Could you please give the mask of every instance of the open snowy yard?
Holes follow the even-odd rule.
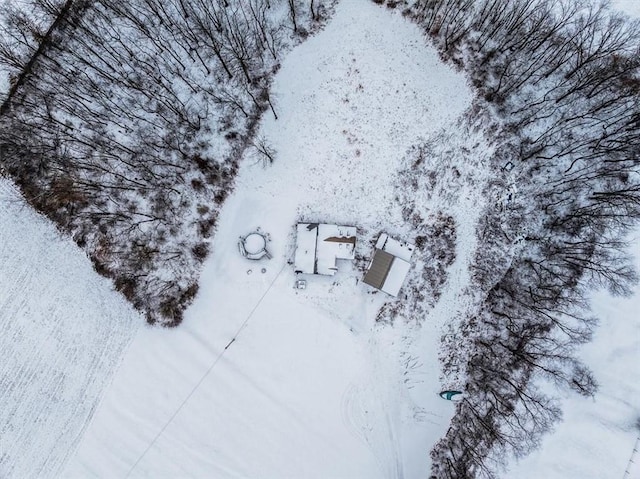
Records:
[[[429,319],[421,330],[398,321],[394,327],[375,324],[376,311],[390,298],[361,283],[361,273],[351,261],[339,261],[336,277],[309,277],[306,291],[294,290],[293,257],[295,223],[300,219],[358,226],[359,230],[358,256],[370,257],[373,240],[382,229],[402,238],[412,230],[403,221],[394,191],[402,159],[411,145],[444,127],[452,127],[471,99],[464,78],[442,64],[416,28],[401,17],[364,0],[341,3],[328,27],[289,54],[275,79],[274,90],[278,120],[268,114],[259,133],[278,151],[274,165],[263,167],[260,157],[249,155],[243,163],[235,191],[223,208],[211,258],[206,262],[199,294],[180,328],[171,331],[143,328],[136,336],[64,476],[73,477],[99,476],[164,477],[416,477],[428,471],[428,448],[445,432],[453,405],[437,397],[440,387],[437,351],[441,323],[455,312],[442,307],[442,316]],[[237,238],[259,227],[270,235],[272,260],[254,264],[238,255]],[[431,346],[415,353],[413,380],[428,396],[412,398],[401,360],[412,343]],[[457,289],[464,280],[465,258],[462,252],[451,282]],[[473,209],[468,215],[471,223],[461,230],[473,232]]]

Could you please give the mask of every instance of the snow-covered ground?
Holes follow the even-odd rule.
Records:
[[[401,17],[366,0],[341,2],[326,29],[297,48],[286,58],[275,80],[274,91],[278,121],[269,114],[262,123],[261,133],[277,152],[277,162],[265,168],[256,156],[244,159],[234,192],[222,210],[211,256],[205,264],[199,294],[178,330],[141,328],[128,350],[117,373],[64,475],[68,477],[320,477],[416,477],[428,474],[428,450],[446,430],[453,406],[437,397],[440,387],[437,345],[441,327],[455,312],[446,307],[419,329],[399,321],[392,327],[374,323],[378,309],[391,298],[361,283],[361,273],[351,261],[339,260],[336,277],[309,277],[306,291],[295,290],[292,265],[296,220],[319,221],[357,226],[361,237],[355,252],[368,258],[372,253],[372,241],[382,229],[403,240],[409,235],[393,190],[405,152],[411,145],[445,127],[455,129],[455,122],[470,102],[470,93],[463,77],[442,64],[433,49],[427,47],[419,29]],[[273,260],[253,263],[238,254],[237,238],[259,227],[270,235]],[[413,379],[427,395],[411,398],[402,360],[413,367]],[[459,273],[450,288],[463,288],[466,275]],[[464,271],[468,251],[460,251],[461,264],[454,268]],[[429,349],[416,348],[426,336]],[[466,217],[474,221],[472,202]],[[408,345],[416,350],[409,359],[406,354]],[[464,224],[460,229],[468,234],[473,226]]]
[[[544,438],[541,448],[510,468],[503,478],[536,479],[542,477],[550,479],[578,478],[585,479],[632,479],[640,477],[640,451],[633,456],[633,450],[639,446],[637,441],[640,436],[640,326],[640,286],[634,289],[634,295],[629,298],[614,298],[605,292],[594,294],[592,302],[593,312],[601,321],[592,342],[583,347],[581,356],[586,364],[592,369],[599,384],[599,390],[593,399],[586,399],[573,394],[567,394],[562,403],[564,419],[557,427],[555,432]],[[633,238],[633,250],[636,256],[636,266],[640,271],[640,230]]]
[[[616,9],[627,13],[630,17],[635,18],[640,18],[640,0],[611,0],[611,6]]]
[[[24,0],[0,0],[0,35],[5,35],[3,26],[8,9],[24,12],[29,18],[32,23],[38,27],[40,31],[46,32],[53,20],[49,15],[43,13],[42,9],[34,7]],[[10,87],[10,75],[16,73],[15,70],[9,68],[0,62],[0,103],[5,99]],[[21,54],[25,53],[27,49],[22,45],[16,45],[15,47]],[[26,41],[35,49],[36,43],[34,39],[28,38]],[[1,41],[9,40],[9,37]]]
[[[149,329],[68,239],[63,239],[47,221],[28,209],[6,180],[0,186],[0,477],[200,477],[323,478],[426,477],[429,466],[428,451],[446,430],[454,406],[436,396],[442,386],[437,352],[444,326],[464,308],[459,299],[468,281],[467,267],[475,246],[475,222],[482,203],[479,186],[433,194],[434,210],[444,209],[456,219],[458,249],[441,297],[420,329],[399,320],[392,326],[375,323],[376,313],[389,298],[361,283],[357,263],[339,260],[336,277],[309,277],[307,290],[293,290],[294,225],[298,219],[358,226],[357,256],[370,257],[374,238],[381,230],[411,242],[412,229],[402,218],[394,187],[404,180],[397,175],[407,148],[445,128],[450,134],[460,127],[455,122],[471,101],[464,78],[442,65],[417,28],[398,15],[367,0],[342,0],[327,28],[289,54],[275,80],[273,96],[279,120],[266,116],[259,132],[277,151],[277,162],[265,168],[257,155],[244,159],[234,192],[222,210],[211,256],[204,265],[199,295],[178,330]],[[639,431],[640,291],[628,300],[596,294],[593,311],[603,319],[593,343],[585,346],[582,355],[602,385],[594,401],[566,395],[564,421],[535,454],[512,466],[504,478],[624,478]],[[270,234],[272,261],[251,262],[238,255],[237,239],[258,227]],[[459,163],[464,178],[482,173]],[[640,477],[637,455],[627,477]],[[640,2],[625,0],[633,10]],[[640,239],[634,246],[640,258]]]
[[[23,201],[14,187],[0,177],[0,478],[52,477],[61,468],[77,444],[100,399],[103,389],[116,369],[124,350],[142,321],[125,300],[111,288],[111,283],[95,273],[90,262],[71,240],[62,237],[50,222],[36,213]]]
[[[541,448],[518,463],[513,463],[502,477],[506,478],[536,479],[543,477],[550,479],[578,478],[583,479],[632,479],[640,477],[640,287],[638,285],[630,298],[613,297],[605,292],[598,292],[591,297],[593,314],[601,320],[593,340],[582,349],[581,358],[592,369],[599,384],[599,390],[593,399],[587,399],[568,393],[562,402],[563,420],[553,433],[544,438]],[[612,0],[612,7],[625,12],[633,18],[640,18],[640,0]],[[630,250],[634,254],[636,269],[640,272],[640,230],[630,237]]]

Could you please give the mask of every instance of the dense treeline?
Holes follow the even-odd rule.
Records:
[[[604,286],[618,294],[626,292],[636,276],[624,251],[624,235],[640,216],[640,25],[600,4],[541,0],[436,0],[414,2],[404,12],[422,26],[445,59],[466,71],[478,95],[472,116],[483,119],[497,149],[492,161],[504,187],[515,184],[519,194],[506,210],[492,205],[483,215],[478,255],[472,269],[475,286],[484,295],[477,313],[464,321],[462,337],[467,338],[466,399],[460,403],[449,431],[432,452],[434,478],[493,477],[507,452],[520,456],[528,453],[561,414],[554,398],[539,387],[541,377],[590,396],[598,387],[589,370],[574,357],[575,347],[589,340],[596,321],[589,315],[586,295],[591,286]]]
[[[505,454],[526,455],[561,414],[553,397],[538,387],[542,377],[590,396],[598,387],[589,370],[574,357],[575,348],[589,339],[596,321],[590,317],[585,297],[589,286],[602,285],[623,294],[635,276],[624,253],[624,234],[640,215],[640,25],[591,2],[548,0],[420,0],[404,4],[405,14],[418,23],[437,46],[443,58],[464,70],[478,93],[470,121],[490,129],[496,152],[492,159],[498,182],[517,185],[518,195],[506,209],[490,207],[483,215],[477,256],[472,267],[474,285],[483,295],[479,308],[464,321],[466,393],[449,430],[432,452],[434,478],[493,477]],[[29,202],[61,226],[87,251],[99,272],[113,278],[116,285],[153,322],[176,326],[197,289],[198,268],[206,255],[217,212],[231,186],[240,154],[252,141],[256,122],[265,110],[277,114],[269,96],[269,81],[290,42],[299,40],[326,17],[326,2],[286,0],[135,0],[131,2],[31,0],[44,19],[36,24],[16,10],[1,27],[0,62],[14,71],[12,88],[0,112],[0,167],[18,183]],[[271,162],[269,145],[253,142]],[[452,258],[445,258],[435,277],[441,278]],[[456,228],[447,226],[447,245]]]
[[[0,66],[8,73],[11,86],[10,91],[0,93],[2,104],[0,108],[0,114],[6,112],[10,102],[8,101],[22,85],[27,76],[31,73],[32,66],[57,32],[60,25],[71,12],[74,0],[32,0],[28,2],[15,4],[9,3],[0,6]]]
[[[212,2],[201,0],[72,1],[34,0],[37,5],[50,5],[55,28],[43,34],[34,30],[19,17],[9,17],[5,30],[13,32],[0,47],[0,60],[15,67],[14,85],[0,113],[0,152],[4,171],[16,180],[29,202],[60,225],[87,251],[98,272],[114,279],[116,285],[153,324],[178,325],[184,309],[196,293],[199,265],[208,253],[208,238],[215,223],[218,209],[231,187],[240,154],[251,143],[257,121],[265,109],[277,114],[269,96],[269,84],[284,49],[303,38],[327,13],[323,1],[304,5],[296,1],[258,0]],[[19,49],[20,39],[28,39],[29,48]],[[263,144],[263,154],[271,150]]]

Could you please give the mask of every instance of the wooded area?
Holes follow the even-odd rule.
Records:
[[[506,207],[488,206],[478,227],[478,253],[470,267],[479,306],[464,320],[455,354],[462,357],[466,391],[446,436],[431,451],[433,479],[494,478],[508,453],[520,457],[530,452],[561,415],[557,398],[539,386],[543,378],[587,397],[597,391],[596,379],[575,356],[576,348],[590,339],[597,321],[590,315],[586,296],[592,288],[603,286],[623,295],[637,278],[625,253],[625,236],[640,216],[640,24],[595,3],[569,0],[422,0],[406,2],[376,0],[401,11],[420,26],[446,62],[465,72],[477,96],[465,122],[492,140],[493,190],[517,184],[519,194]],[[15,10],[0,27],[0,62],[13,72],[12,86],[0,109],[0,170],[14,179],[31,205],[51,219],[86,251],[99,273],[113,279],[116,287],[153,323],[176,327],[197,291],[200,266],[207,254],[219,209],[231,189],[241,155],[250,146],[269,164],[276,156],[267,141],[254,135],[262,113],[278,115],[268,88],[285,52],[328,19],[332,2],[287,0],[135,0],[131,2],[70,0],[31,0],[41,24]],[[411,309],[420,315],[436,302],[455,256],[456,224],[443,212],[420,211],[405,194],[405,217],[424,240],[417,247],[428,268],[413,275],[431,291],[411,290]],[[425,176],[406,187],[425,188],[430,178],[417,157],[437,151],[425,143],[408,152],[417,158],[409,174]],[[384,307],[380,317],[390,320],[395,310]]]
[[[133,2],[33,0],[35,12],[46,12],[51,23],[47,31],[17,10],[8,16],[0,46],[0,60],[15,72],[12,88],[0,111],[0,150],[3,170],[15,180],[30,203],[54,221],[87,251],[98,272],[114,279],[116,287],[153,323],[174,326],[182,320],[182,313],[196,293],[200,265],[209,251],[207,240],[215,225],[218,209],[232,187],[238,161],[245,148],[252,145],[264,156],[274,158],[268,144],[253,138],[258,119],[267,108],[276,115],[269,96],[270,77],[277,71],[282,53],[319,26],[327,11],[322,1],[305,6],[295,1],[256,0],[215,2],[142,0]]]
[[[505,209],[493,205],[483,214],[477,258],[472,266],[476,289],[483,294],[476,314],[464,319],[460,339],[464,342],[465,400],[460,403],[448,433],[431,452],[434,478],[493,477],[503,464],[505,453],[525,456],[562,415],[556,398],[539,388],[541,377],[586,396],[594,394],[598,385],[589,370],[575,356],[576,347],[590,339],[597,319],[590,317],[586,294],[594,287],[606,287],[616,294],[625,294],[637,277],[625,252],[624,236],[640,215],[640,25],[602,5],[575,2],[507,0],[418,1],[404,12],[421,26],[437,46],[444,60],[466,71],[478,94],[468,122],[482,125],[497,149],[492,161],[498,185],[506,190],[511,182],[517,184],[518,197]],[[504,167],[510,161],[516,166],[508,173]]]

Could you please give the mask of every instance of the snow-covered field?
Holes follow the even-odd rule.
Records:
[[[326,29],[294,50],[286,59],[274,82],[274,94],[279,120],[267,116],[260,132],[277,150],[277,161],[266,169],[256,157],[245,158],[235,190],[222,211],[211,258],[206,262],[198,297],[178,330],[140,329],[64,476],[69,477],[318,477],[417,477],[428,472],[428,448],[445,432],[453,407],[436,396],[440,389],[437,345],[441,326],[455,310],[430,319],[420,330],[398,321],[394,327],[377,325],[374,319],[382,303],[391,299],[359,282],[361,275],[350,261],[339,261],[339,272],[334,278],[309,278],[306,291],[295,291],[292,265],[295,224],[298,219],[356,225],[360,232],[357,254],[368,257],[373,253],[370,241],[383,229],[403,239],[409,232],[393,195],[402,158],[411,145],[444,127],[455,128],[454,122],[471,100],[464,78],[442,65],[433,49],[427,48],[419,30],[398,15],[365,0],[342,2]],[[270,234],[272,260],[254,264],[238,255],[237,239],[258,227]],[[412,381],[420,382],[425,397],[411,398],[403,364],[409,344],[421,344],[424,336],[431,348],[414,351]],[[465,270],[464,260],[452,269]]]
[[[123,351],[142,321],[125,300],[111,288],[111,283],[95,274],[90,262],[71,240],[62,237],[50,222],[28,207],[11,184],[0,177],[0,478],[50,477],[61,468],[80,439],[105,387],[118,365]]]
[[[277,162],[264,168],[261,158],[249,155],[242,164],[235,191],[222,210],[211,256],[204,265],[199,295],[178,330],[143,327],[141,318],[94,272],[84,254],[24,204],[6,180],[0,186],[0,477],[105,477],[326,478],[427,477],[430,448],[446,430],[454,405],[437,397],[441,384],[438,345],[444,326],[466,306],[459,299],[468,281],[467,266],[474,247],[475,222],[483,201],[479,196],[481,172],[466,165],[455,165],[478,182],[476,187],[461,186],[459,191],[433,197],[433,210],[444,209],[457,220],[457,252],[441,297],[420,329],[399,319],[393,326],[375,323],[376,313],[389,298],[361,283],[360,262],[339,261],[336,277],[309,277],[306,291],[293,289],[294,224],[299,220],[355,225],[359,230],[358,257],[369,258],[376,235],[383,230],[402,239],[413,239],[395,198],[406,149],[444,129],[450,133],[459,128],[456,121],[472,100],[464,78],[441,63],[418,29],[398,15],[367,0],[342,0],[327,28],[288,55],[275,79],[273,95],[279,120],[266,115],[259,133],[277,150]],[[640,365],[640,289],[628,300],[596,294],[593,311],[603,319],[593,343],[583,347],[583,356],[602,386],[594,401],[566,395],[564,420],[538,451],[504,473],[505,478],[623,478],[638,434]],[[237,239],[258,227],[270,234],[271,261],[251,262],[238,255]],[[640,477],[637,455],[627,478]]]

